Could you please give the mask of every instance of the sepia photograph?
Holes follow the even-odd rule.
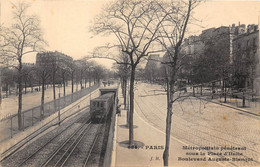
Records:
[[[77,167],[208,167],[260,167],[260,42],[259,38],[260,14],[260,0],[85,0],[0,0],[0,167],[54,167],[58,166]]]

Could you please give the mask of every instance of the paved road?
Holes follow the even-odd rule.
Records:
[[[196,147],[204,147],[206,146],[215,147],[210,155],[208,155],[210,151],[203,151],[208,160],[209,157],[214,158],[218,158],[223,161],[224,166],[235,165],[242,166],[246,165],[250,166],[253,165],[260,166],[259,159],[260,151],[260,117],[246,114],[230,108],[190,97],[181,101],[175,102],[173,106],[172,127],[171,135],[189,146]],[[163,90],[159,85],[151,85],[143,83],[138,83],[135,89],[135,103],[136,110],[141,117],[155,127],[165,132],[166,106],[166,93],[159,90]],[[185,161],[185,158],[200,158],[205,156],[195,155],[184,155],[189,152],[195,153],[197,148],[193,148],[193,150],[184,150],[186,151],[180,159],[180,161]],[[231,147],[233,147],[233,150],[225,150]],[[226,153],[229,156],[222,156]],[[181,152],[184,148],[179,148]],[[224,157],[229,158],[224,161]],[[235,149],[242,149],[240,150],[234,150]]]

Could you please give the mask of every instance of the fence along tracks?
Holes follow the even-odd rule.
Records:
[[[57,118],[55,117],[56,118],[52,119],[37,130],[32,133],[24,138],[24,139],[20,141],[2,153],[0,158],[0,162],[1,162],[10,156],[17,151],[22,147],[32,140],[36,138],[38,135],[43,133],[50,128],[57,125]],[[84,105],[85,101],[89,98],[89,95],[88,95],[82,99],[71,107],[68,110],[61,114],[62,117],[64,114],[64,118],[61,119],[61,122],[79,113],[80,112],[89,108],[89,106],[87,106],[83,107],[78,110],[75,112],[72,111],[77,108],[78,109],[78,106],[82,104]],[[68,112],[73,112],[72,114],[65,116]],[[97,90],[95,90],[91,93],[93,94],[97,92]]]
[[[22,130],[26,130],[28,128],[33,126],[37,123],[43,120],[53,114],[59,109],[63,109],[67,107],[73,103],[78,103],[78,100],[81,101],[82,97],[89,97],[90,93],[92,93],[97,92],[97,88],[100,86],[97,84],[85,89],[81,90],[69,95],[60,98],[55,100],[56,104],[56,110],[54,106],[54,101],[51,101],[44,104],[45,106],[45,110],[44,115],[45,116],[41,117],[40,112],[40,106],[37,106],[27,110],[23,111],[21,115],[22,117]],[[0,119],[0,133],[2,134],[0,137],[0,144],[7,141],[8,139],[13,138],[16,134],[20,132],[18,129],[18,119],[17,114],[11,114],[13,115],[8,114]],[[71,107],[74,108],[75,106]]]
[[[30,155],[25,156],[15,159],[21,159],[17,161],[20,161],[11,164],[6,163],[6,166],[43,166],[41,167],[50,166],[69,166],[79,164],[75,166],[87,166],[91,156],[92,159],[94,157],[90,155],[97,146],[98,141],[100,141],[100,133],[103,128],[101,127],[106,125],[104,124],[94,124],[90,122],[90,115],[85,114],[79,118],[68,126],[66,127],[58,133],[54,132],[50,138],[43,144],[38,144],[42,146],[40,146],[32,152],[29,152]],[[70,135],[66,135],[67,132]]]

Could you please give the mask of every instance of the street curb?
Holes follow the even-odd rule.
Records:
[[[111,163],[111,167],[115,167],[116,165],[116,155],[117,141],[117,131],[118,121],[118,117],[116,114],[115,123],[115,127],[114,134],[113,145],[112,154]]]
[[[255,116],[260,116],[260,114],[256,114],[248,111],[247,110],[232,106],[228,104],[225,104],[221,103],[206,99],[195,96],[196,98],[210,102],[221,105],[227,107],[237,110],[244,112],[248,114],[251,114]]]

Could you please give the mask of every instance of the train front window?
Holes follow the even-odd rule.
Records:
[[[102,101],[100,104],[100,107],[103,107],[104,106]]]

